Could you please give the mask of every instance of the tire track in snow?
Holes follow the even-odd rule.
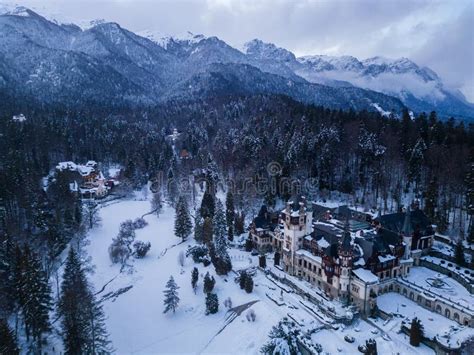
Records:
[[[256,303],[260,301],[259,300],[255,300],[232,308],[228,310],[229,315],[226,316],[224,325],[222,326],[220,330],[218,330],[216,334],[214,334],[205,346],[198,354],[200,354],[206,350],[206,349],[219,334],[238,317],[246,310]]]

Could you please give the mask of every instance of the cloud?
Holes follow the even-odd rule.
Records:
[[[296,55],[319,54],[341,55],[346,54],[355,56],[361,59],[374,56],[399,57],[411,58],[421,65],[428,66],[437,71],[450,87],[461,89],[470,100],[474,100],[473,78],[474,74],[473,61],[474,6],[471,0],[384,0],[338,1],[291,0],[80,0],[19,0],[20,4],[54,13],[59,18],[74,22],[101,18],[119,23],[124,27],[137,32],[149,30],[165,34],[178,35],[188,31],[218,36],[233,46],[241,48],[246,41],[257,38],[270,42],[293,51]]]
[[[423,45],[416,49],[413,54],[413,59],[428,66],[437,72],[448,86],[455,89],[460,89],[468,99],[472,102],[474,101],[474,3],[471,3],[464,12],[459,15],[451,22],[445,25],[440,25],[436,27],[432,34]]]

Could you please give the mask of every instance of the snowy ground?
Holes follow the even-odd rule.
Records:
[[[385,312],[394,314],[396,316],[389,322],[401,324],[404,319],[409,327],[412,318],[416,317],[421,320],[424,327],[425,336],[432,338],[437,336],[440,341],[447,344],[455,344],[460,345],[462,341],[470,337],[474,336],[474,329],[460,325],[456,322],[448,319],[436,313],[421,307],[414,302],[397,293],[389,293],[378,296],[377,303],[379,308]]]
[[[445,299],[456,303],[463,307],[474,310],[474,296],[469,293],[465,287],[453,279],[445,275],[437,273],[437,272],[425,267],[413,267],[405,278],[410,282],[429,291],[434,294]],[[435,278],[439,278],[443,281],[444,285],[442,288],[432,287],[432,282]]]
[[[234,281],[234,274],[224,277],[216,276],[216,291],[220,301],[219,313],[213,315],[205,316],[205,297],[202,291],[202,278],[207,270],[214,275],[213,265],[204,268],[202,264],[196,265],[188,258],[183,269],[178,263],[178,254],[186,249],[188,243],[177,245],[180,241],[173,234],[174,210],[166,207],[161,216],[149,215],[144,218],[150,225],[136,232],[138,240],[150,241],[152,245],[150,252],[144,260],[134,260],[133,268],[120,274],[120,266],[111,264],[108,257],[107,250],[112,238],[117,235],[120,223],[126,219],[134,219],[150,211],[150,203],[146,201],[122,201],[101,209],[100,213],[102,221],[101,226],[92,230],[89,235],[90,243],[87,248],[95,268],[92,280],[100,296],[133,286],[127,291],[104,302],[105,311],[108,316],[107,325],[114,346],[118,353],[188,353],[211,352],[256,353],[266,340],[271,327],[291,311],[297,320],[311,322],[309,315],[306,311],[277,306],[264,294],[267,293],[275,298],[281,296],[274,284],[261,273],[256,275],[254,293],[246,294]],[[256,323],[248,322],[245,317],[245,312],[226,327],[226,310],[222,303],[227,297],[231,297],[234,306],[257,300],[258,302],[251,306],[257,314]],[[179,294],[181,302],[176,314],[163,314],[163,287],[171,274],[180,287]],[[236,250],[231,253],[234,265],[237,269],[255,265],[255,259],[249,259],[249,254]],[[201,273],[197,295],[192,291],[190,274],[194,265],[198,267]]]
[[[117,235],[120,223],[127,219],[135,219],[151,211],[150,202],[145,200],[120,200],[100,209],[101,225],[91,230],[88,235],[89,243],[87,251],[95,268],[91,278],[99,297],[105,297],[104,309],[108,317],[107,326],[114,347],[119,354],[194,353],[227,353],[256,354],[266,341],[271,327],[284,317],[292,318],[305,329],[320,328],[325,321],[301,305],[301,301],[309,303],[283,286],[270,280],[262,271],[258,271],[254,279],[255,285],[253,294],[247,294],[234,282],[235,274],[230,274],[226,277],[216,276],[215,291],[220,299],[219,312],[214,315],[205,316],[205,297],[202,290],[202,281],[205,271],[215,275],[213,265],[204,268],[202,264],[195,265],[191,259],[187,259],[183,268],[178,264],[178,255],[193,243],[192,239],[182,244],[173,234],[174,210],[167,207],[159,216],[153,215],[144,216],[149,226],[136,231],[136,240],[151,241],[151,250],[144,260],[133,260],[132,267],[120,272],[120,266],[111,264],[107,251],[113,237]],[[337,330],[323,328],[312,335],[311,341],[322,344],[324,352],[358,353],[357,346],[370,337],[375,338],[380,353],[391,354],[433,353],[430,348],[423,347],[416,349],[410,347],[403,334],[397,334],[400,324],[382,328],[381,324],[373,324],[360,320],[349,327],[341,327]],[[169,275],[173,275],[179,287],[180,304],[176,314],[163,314],[163,290]],[[223,306],[223,301],[230,296],[234,307],[255,301],[250,307],[257,313],[256,323],[247,321],[245,311],[240,315],[230,312]],[[230,252],[235,270],[256,266],[256,258],[242,251],[233,248]],[[196,265],[200,271],[197,294],[191,289],[191,270]],[[355,337],[357,342],[350,344],[343,340],[346,333]]]

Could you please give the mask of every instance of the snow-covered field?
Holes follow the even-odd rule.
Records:
[[[389,293],[378,296],[377,302],[378,307],[385,312],[397,315],[391,322],[400,324],[404,318],[408,326],[414,317],[420,319],[423,325],[425,336],[432,338],[437,336],[440,342],[447,344],[454,344],[459,345],[463,341],[474,335],[474,329],[460,325],[456,322],[446,318],[436,313],[419,306],[418,304],[397,293]]]
[[[322,320],[303,307],[300,301],[306,302],[299,296],[281,289],[279,284],[271,280],[261,271],[256,271],[254,291],[250,294],[245,293],[234,280],[235,274],[231,273],[226,277],[216,276],[212,265],[205,267],[187,258],[184,267],[179,266],[178,255],[194,242],[192,238],[184,243],[174,236],[174,209],[166,206],[160,215],[151,214],[144,217],[148,224],[145,228],[136,230],[136,239],[151,242],[151,250],[145,258],[132,260],[132,266],[120,272],[120,266],[111,264],[108,254],[108,247],[118,232],[120,223],[127,219],[135,219],[149,212],[151,208],[149,200],[119,200],[100,209],[101,224],[89,232],[87,250],[95,270],[90,277],[100,298],[105,297],[104,307],[107,317],[107,326],[114,348],[118,354],[197,353],[225,353],[256,354],[267,340],[271,327],[284,317],[292,318],[305,329],[322,328]],[[403,334],[397,334],[399,323],[386,325],[380,320],[373,322],[358,320],[353,325],[335,330],[329,328],[317,330],[311,337],[311,341],[322,345],[324,353],[358,353],[357,346],[369,338],[375,338],[380,353],[389,354],[433,353],[431,349],[423,346],[417,349],[411,347]],[[219,298],[219,313],[205,316],[205,296],[202,290],[203,275],[208,271],[216,278],[215,291]],[[175,314],[163,314],[163,290],[171,274],[179,287],[180,304]],[[235,271],[257,265],[257,259],[244,251],[232,249],[230,253]],[[229,296],[234,307],[257,301],[249,307],[256,312],[256,322],[246,320],[246,310],[239,315],[226,309],[222,303]],[[191,271],[197,265],[200,275],[196,295],[191,286]],[[353,336],[356,340],[352,345],[343,339],[346,334]]]
[[[272,326],[285,315],[284,309],[276,312],[270,300],[265,296],[265,291],[271,291],[264,283],[272,284],[261,274],[256,275],[254,293],[246,294],[233,280],[235,275],[230,273],[228,277],[215,276],[213,265],[204,268],[202,264],[197,265],[188,257],[183,268],[178,264],[178,256],[192,241],[177,245],[181,240],[173,236],[174,210],[166,207],[159,217],[150,214],[144,218],[150,224],[142,230],[136,230],[137,240],[150,241],[152,245],[150,252],[144,259],[133,261],[133,268],[120,273],[120,266],[111,264],[107,250],[113,237],[117,235],[120,223],[127,219],[135,219],[150,211],[150,202],[129,200],[112,204],[100,210],[101,225],[90,232],[87,250],[96,268],[91,280],[100,296],[133,286],[127,291],[104,302],[104,308],[108,317],[107,326],[114,346],[119,354],[224,352],[245,353],[256,353],[265,341]],[[220,300],[219,313],[205,316],[205,296],[202,290],[202,279],[207,270],[216,277],[215,290]],[[230,296],[234,307],[256,299],[260,301],[252,306],[257,315],[256,322],[247,322],[244,313],[227,326],[225,308],[222,302]],[[163,314],[163,289],[170,275],[173,275],[179,287],[180,304],[176,314]],[[234,267],[243,268],[250,265],[248,253],[231,251]],[[199,287],[196,295],[191,288],[191,271],[194,266],[198,266],[200,273]],[[255,265],[254,259],[251,265]]]

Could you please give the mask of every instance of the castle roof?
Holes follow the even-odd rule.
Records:
[[[369,270],[361,268],[353,270],[352,269],[352,273],[356,276],[361,280],[366,283],[377,283],[379,280],[380,279]]]
[[[404,233],[407,235],[407,233],[411,235],[414,231],[418,230],[426,234],[432,233],[430,220],[424,213],[422,210],[418,209],[412,210],[408,209],[405,213],[403,212],[388,214],[375,218],[381,225],[385,229],[399,234]]]

